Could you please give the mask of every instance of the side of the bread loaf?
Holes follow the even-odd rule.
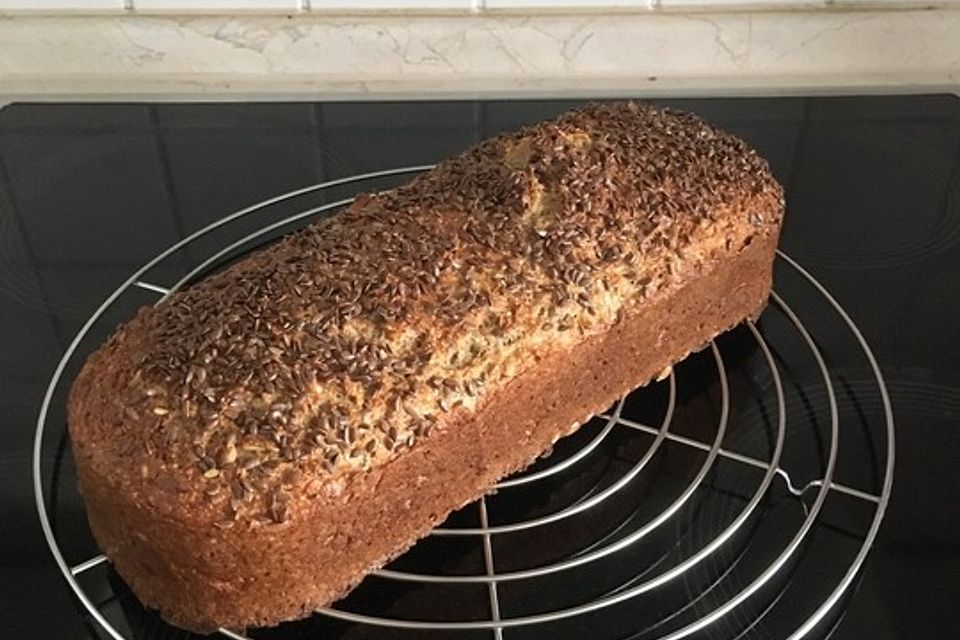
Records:
[[[361,200],[343,215],[285,241],[140,314],[91,357],[72,389],[69,420],[80,481],[96,540],[142,601],[178,625],[196,630],[271,624],[305,614],[345,593],[369,571],[406,549],[451,511],[481,495],[492,483],[525,465],[591,414],[744,318],[758,313],[767,298],[783,200],[765,165],[745,145],[691,117],[626,104],[596,107],[483,145],[403,188]]]
[[[90,521],[99,543],[142,600],[176,625],[201,631],[272,624],[305,615],[345,594],[368,573],[404,551],[453,510],[483,495],[489,485],[532,462],[547,447],[624,393],[649,380],[717,334],[762,310],[767,300],[776,232],[761,233],[742,253],[653,304],[634,308],[607,334],[593,338],[568,351],[557,352],[542,359],[540,367],[519,377],[478,414],[461,418],[457,425],[432,437],[407,454],[343,487],[343,493],[316,502],[298,526],[281,529],[261,528],[239,536],[235,532],[156,518],[137,496],[118,494],[86,467],[80,467]]]

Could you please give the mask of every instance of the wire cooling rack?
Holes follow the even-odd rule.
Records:
[[[347,598],[305,620],[245,633],[222,629],[228,638],[341,637],[505,637],[678,638],[691,637],[804,637],[834,625],[877,534],[891,491],[895,450],[893,417],[881,372],[859,329],[826,289],[790,257],[779,252],[771,304],[757,323],[745,323],[680,364],[665,380],[630,394],[556,446],[554,451],[525,472],[500,482],[491,494],[457,512],[404,556],[367,579]],[[139,604],[94,546],[77,491],[64,416],[66,391],[85,354],[140,305],[151,303],[277,236],[350,203],[355,193],[383,188],[429,167],[417,166],[335,180],[280,195],[224,217],[177,242],[132,274],[88,319],[60,361],[43,400],[36,431],[33,468],[37,508],[50,551],[97,633],[118,640],[190,636],[169,626]]]

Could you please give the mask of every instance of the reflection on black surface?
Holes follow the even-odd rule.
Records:
[[[552,115],[572,105],[566,102],[227,105],[13,105],[0,111],[0,490],[5,521],[20,524],[2,529],[3,611],[0,626],[11,637],[95,638],[48,555],[35,518],[29,476],[30,446],[40,400],[54,365],[85,318],[137,267],[185,235],[241,207],[292,189],[353,173],[435,161],[486,136]],[[960,99],[945,96],[667,101],[692,110],[745,137],[767,158],[787,189],[789,210],[782,246],[818,276],[857,320],[885,370],[901,433],[895,497],[862,580],[833,638],[943,637],[952,633],[952,595],[960,585],[960,529],[951,509],[960,445],[960,356],[958,340],[960,241]],[[739,592],[785,544],[804,518],[802,504],[777,481],[746,527],[713,558],[632,604],[554,624],[504,632],[510,639],[564,633],[604,637],[657,637],[703,616]],[[536,580],[500,584],[504,616],[541,611],[616,592],[688,558],[731,522],[757,487],[763,472],[721,460],[670,526],[615,560]],[[813,535],[775,585],[702,633],[711,637],[777,637],[794,628],[838,579],[870,517],[870,506],[831,492]],[[536,532],[495,537],[495,554],[505,571],[546,562],[616,541],[675,498],[703,462],[703,454],[668,442],[623,494],[590,512]],[[855,487],[875,487],[882,477],[882,444],[872,430],[883,409],[862,358],[822,301],[778,270],[777,287],[812,328],[830,366],[842,427],[836,479]],[[781,367],[791,426],[782,464],[800,486],[822,474],[828,408],[823,383],[805,346],[782,317],[769,312],[759,324]],[[559,478],[544,482],[542,493],[516,499],[506,489],[489,501],[493,523],[543,514],[603,489],[650,445],[652,436],[618,428],[608,444]],[[720,340],[731,377],[731,427],[724,446],[760,459],[770,455],[774,422],[771,375],[743,329]],[[392,615],[415,615],[422,610],[463,619],[489,616],[485,586],[463,586],[456,597],[373,579],[342,606],[360,609],[364,597]],[[58,531],[75,531],[63,541],[64,552],[76,562],[95,553],[73,485],[69,454],[57,465],[64,387],[54,399],[44,465],[56,509]],[[717,426],[717,392],[711,354],[705,351],[679,367],[680,399],[676,432],[707,441]],[[142,638],[187,638],[143,610],[104,566],[82,579],[106,603],[104,614]],[[432,542],[396,564],[401,568],[470,573],[483,570],[477,539]],[[262,226],[262,219],[250,219],[179,252],[150,274],[151,281],[168,286],[225,241]],[[389,637],[381,630],[314,617],[255,637]],[[141,291],[124,298],[94,329],[79,351],[93,349],[119,322],[156,297]],[[639,423],[656,425],[665,404],[663,384],[631,398],[625,411]],[[346,188],[317,198],[312,205],[351,194]],[[542,544],[544,534],[563,543],[560,548]],[[469,511],[458,526],[476,526]],[[829,634],[833,618],[817,631]]]

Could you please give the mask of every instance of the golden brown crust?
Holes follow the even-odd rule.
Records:
[[[70,427],[91,524],[98,541],[143,600],[180,625],[197,629],[275,623],[325,604],[503,475],[524,466],[579,421],[727,327],[756,312],[766,298],[783,197],[762,161],[741,142],[690,116],[623,103],[595,106],[478,146],[397,190],[360,198],[347,212],[302,231],[152,308],[143,310],[88,361],[71,392]],[[592,383],[590,358],[616,358],[616,352],[631,353],[635,364]]]

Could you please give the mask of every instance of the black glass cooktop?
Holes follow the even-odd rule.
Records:
[[[435,162],[487,136],[553,115],[575,101],[152,105],[11,105],[0,110],[0,501],[0,634],[5,638],[107,638],[72,594],[51,555],[39,524],[31,479],[31,456],[38,411],[60,357],[99,304],[145,262],[193,232],[243,207],[308,185],[370,172]],[[764,155],[787,190],[788,210],[781,248],[838,299],[872,347],[886,380],[898,434],[894,489],[879,533],[846,598],[810,632],[812,637],[893,639],[951,637],[956,633],[956,595],[960,590],[960,521],[956,507],[960,450],[960,171],[960,98],[952,96],[666,100],[663,104],[690,110],[744,137]],[[751,441],[745,423],[776,432],[774,389],[781,387],[791,426],[807,414],[811,442],[788,430],[781,466],[791,470],[791,485],[775,477],[754,514],[718,554],[676,583],[647,594],[645,611],[624,604],[559,626],[505,628],[502,637],[659,637],[709,616],[764,570],[795,534],[816,504],[818,470],[805,470],[798,450],[824,462],[830,424],[824,387],[806,376],[820,365],[807,351],[818,348],[836,388],[841,443],[836,480],[854,488],[882,484],[882,441],[871,445],[883,416],[869,368],[851,334],[818,291],[783,257],[776,278],[786,306],[816,331],[804,344],[784,305],[772,304],[754,336],[743,326],[677,368],[677,401],[670,403],[668,380],[653,386],[621,409],[640,427],[656,423],[675,405],[675,434],[625,492],[550,534],[549,544],[537,532],[493,545],[502,571],[578,557],[628,536],[672,503],[647,485],[655,472],[657,491],[684,490],[694,476],[701,485],[670,527],[623,554],[567,579],[556,573],[531,586],[519,581],[499,585],[503,618],[523,616],[523,605],[545,612],[624,593],[708,545],[747,505],[764,471],[747,478],[732,450],[768,460],[775,437]],[[692,637],[783,637],[794,631],[816,604],[828,596],[858,548],[876,503],[834,489],[804,544],[762,596],[692,633]],[[600,442],[570,480],[551,479],[545,496],[511,498],[504,489],[490,500],[490,522],[507,522],[521,512],[531,519],[587,501],[616,484],[656,441],[654,427],[607,434],[608,424],[597,418],[541,464],[544,469]],[[433,616],[437,620],[488,619],[486,583],[478,599],[434,585],[406,591],[374,578],[346,602],[345,610],[377,615]],[[49,507],[62,527],[83,527],[62,422],[62,389],[52,401],[42,468]],[[136,638],[183,637],[137,606],[104,564],[81,576],[123,634]],[[391,568],[401,571],[483,572],[483,547],[455,537],[428,541]],[[385,627],[359,625],[320,617],[253,637],[413,637]],[[191,243],[149,275],[167,287],[214,252],[212,239]],[[100,318],[78,357],[136,307],[156,300],[146,286],[135,297]],[[720,414],[730,391],[730,429],[715,467],[698,476],[717,430],[715,416],[701,433],[702,416]],[[397,176],[308,194],[311,208],[403,178]],[[97,554],[88,536],[76,534],[62,544],[72,563]],[[478,528],[477,514],[460,513],[447,525]],[[729,378],[720,386],[714,362],[721,352]],[[619,523],[597,539],[594,528]],[[491,638],[485,629],[461,637]],[[782,376],[773,380],[767,358]],[[277,217],[296,212],[295,202]],[[265,218],[242,230],[262,228]]]

